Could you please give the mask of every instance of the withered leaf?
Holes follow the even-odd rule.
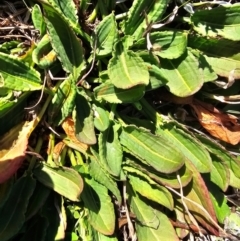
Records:
[[[213,136],[221,140],[231,144],[234,145],[238,144],[240,141],[240,124],[238,123],[238,119],[236,116],[222,112],[210,104],[207,104],[198,100],[194,100],[192,104],[190,104],[196,113],[199,121],[202,126]]]

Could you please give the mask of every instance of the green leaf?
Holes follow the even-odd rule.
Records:
[[[128,13],[127,21],[126,19],[123,23],[122,30],[123,31],[125,35],[133,35],[136,40],[140,38],[144,32],[147,27],[146,18],[145,20],[145,15],[146,13],[147,17],[149,23],[153,23],[161,19],[161,18],[167,7],[167,6],[170,1],[168,0],[151,1],[145,0],[135,0],[132,5]]]
[[[29,239],[29,237],[31,237],[31,241],[46,241],[46,236],[47,228],[49,227],[49,223],[46,217],[43,217],[39,215],[30,221],[32,222],[27,226],[27,230],[24,233],[23,237],[19,240],[22,241],[28,241]]]
[[[193,35],[189,35],[188,45],[193,48],[198,49],[203,52],[204,55],[207,61],[218,75],[223,76],[228,78],[231,71],[235,69],[240,68],[240,55],[239,50],[240,46],[239,42],[235,42],[230,40],[222,39],[212,39],[206,38],[199,36]],[[240,78],[240,71],[235,71],[234,76],[236,79]]]
[[[239,190],[240,186],[240,178],[237,177],[234,172],[230,169],[229,172],[230,172],[230,176],[229,185],[235,188],[238,188]]]
[[[159,70],[161,73],[163,79],[166,79],[167,83],[167,86],[172,94],[180,97],[184,97],[192,95],[198,91],[202,86],[204,82],[203,73],[199,67],[199,63],[197,58],[189,51],[188,51],[179,58],[172,60],[165,59],[161,59],[161,67]]]
[[[72,22],[72,27],[77,26],[78,24],[78,16],[76,6],[74,2],[73,1],[63,0],[60,1],[56,0],[48,0],[48,2],[52,5],[54,9],[65,16],[69,23],[70,25]]]
[[[147,175],[144,175],[145,179],[144,179],[142,174],[141,177],[140,177],[128,173],[128,177],[131,185],[135,192],[136,192],[141,196],[143,196],[164,206],[171,210],[173,210],[173,199],[171,193],[164,187],[159,185],[148,177]]]
[[[16,58],[9,55],[8,54],[0,53],[0,88],[3,87],[11,89],[17,91],[31,91],[38,90],[42,88],[40,76],[40,73],[35,70]]]
[[[108,189],[93,179],[84,178],[84,189],[81,195],[81,197],[84,203],[84,205],[89,211],[89,215],[88,219],[90,223],[93,227],[95,229],[99,232],[106,235],[112,235],[114,231],[115,227],[115,217],[113,204],[112,204],[110,196],[108,194]]]
[[[197,11],[191,16],[191,20],[194,30],[203,35],[211,37],[216,37],[220,36],[230,40],[239,41],[240,39],[240,18],[239,14],[240,8],[240,4],[236,4],[228,5],[226,4],[209,10],[205,10]]]
[[[62,1],[54,0],[47,0],[48,3],[46,4],[50,4],[57,13],[64,19],[75,32],[79,34],[89,42],[91,41],[91,40],[87,33],[83,31],[80,25],[79,24],[78,14],[78,10],[74,2],[73,1],[69,2],[68,0],[60,0]],[[85,2],[84,0],[85,4],[89,5],[90,2]],[[84,4],[81,1],[80,5]],[[81,11],[85,11],[81,8],[80,6]],[[44,7],[43,1],[40,2],[43,4]]]
[[[121,195],[116,182],[114,181],[106,170],[101,165],[96,157],[90,157],[91,161],[89,165],[89,172],[92,177],[98,182],[103,185],[111,192],[112,192],[117,199],[119,204],[123,201],[122,200]]]
[[[32,19],[35,29],[36,29],[40,32],[40,36],[43,36],[45,34],[46,30],[46,25],[44,21],[43,15],[40,7],[38,4],[35,4],[32,9],[31,15]]]
[[[94,89],[94,93],[97,100],[104,100],[110,103],[133,103],[139,100],[143,97],[145,89],[145,86],[142,85],[138,85],[133,87],[129,89],[123,89],[117,88],[109,81],[108,81],[103,84],[100,85]]]
[[[0,209],[3,205],[7,200],[11,192],[14,182],[14,178],[13,177],[9,179],[3,183],[0,184]]]
[[[41,210],[41,216],[47,218],[49,225],[46,231],[45,241],[60,240],[55,238],[57,234],[59,226],[65,222],[64,217],[64,213],[62,213],[61,207],[59,204],[62,198],[62,197],[54,192],[51,192],[47,200],[43,206]]]
[[[157,134],[164,138],[168,140],[169,144],[170,142],[173,147],[174,145],[174,149],[180,151],[185,157],[187,159],[193,163],[200,173],[205,173],[210,171],[212,167],[212,163],[211,158],[204,146],[189,134],[183,130],[177,128],[174,124],[168,123],[157,128],[156,133]]]
[[[149,240],[153,241],[166,240],[177,241],[179,240],[172,225],[171,224],[167,216],[148,205],[140,199],[140,198],[137,194],[132,192],[133,191],[127,191],[130,195],[129,201],[130,203],[131,209],[136,216],[137,221],[136,224],[136,228],[137,236],[139,241],[144,241]]]
[[[73,118],[75,125],[75,130],[77,139],[82,142],[89,145],[94,144],[97,142],[95,133],[94,128],[93,112],[92,112],[90,103],[89,103],[84,94],[78,93],[76,97],[76,108],[73,112]]]
[[[154,169],[148,166],[144,166],[143,164],[138,164],[138,160],[131,158],[132,159],[127,158],[127,159],[123,166],[123,170],[130,173],[136,174],[140,176],[146,177],[146,175],[156,182],[164,186],[169,186],[173,188],[177,189],[181,188],[177,178],[177,175],[179,175],[181,180],[181,183],[183,187],[189,184],[192,179],[192,172],[188,169],[187,169],[185,165],[177,171],[177,173],[166,174],[159,172],[158,172]],[[141,174],[144,173],[144,175]]]
[[[26,175],[18,179],[18,180],[14,185],[9,196],[7,201],[0,209],[0,237],[1,241],[6,241],[8,240],[16,234],[17,234],[23,225],[25,221],[25,215],[29,201],[30,198],[34,190],[36,182],[30,175]]]
[[[109,126],[110,123],[109,118],[109,113],[103,108],[99,106],[94,105],[94,125],[98,130],[102,132],[106,130]]]
[[[214,72],[213,68],[207,60],[207,57],[202,54],[196,49],[189,49],[191,48],[187,49],[192,52],[195,57],[197,57],[197,58],[199,62],[199,68],[203,70],[203,76],[205,84],[207,82],[208,82],[216,80],[218,77],[216,73]]]
[[[52,48],[49,37],[46,33],[41,40],[38,43],[36,47],[33,51],[32,54],[32,58],[33,62],[43,69],[47,69],[48,68],[53,64],[57,57],[55,52]]]
[[[238,160],[233,156],[222,146],[218,143],[211,139],[200,135],[196,135],[201,142],[205,145],[209,152],[213,153],[215,155],[219,158],[223,160],[234,173],[236,176],[236,177],[240,178],[239,165],[240,167],[240,161]]]
[[[186,32],[174,31],[163,31],[161,32],[155,32],[150,34],[150,39],[151,43],[153,46],[151,50],[154,54],[160,57],[168,59],[175,59],[179,57],[186,51],[187,43],[187,34]],[[133,49],[146,49],[147,45],[147,41],[146,38],[142,38],[136,42],[133,46]]]
[[[39,182],[37,182],[36,185],[36,187],[29,201],[29,203],[26,214],[26,220],[28,220],[37,213],[40,208],[42,207],[49,195],[51,190],[45,186],[43,185]]]
[[[218,156],[213,154],[211,154],[212,162],[213,163],[211,172],[209,173],[210,179],[213,183],[214,183],[219,187],[225,192],[227,189],[229,185],[230,178],[230,174],[228,166],[224,160]]]
[[[56,192],[71,200],[72,201],[79,201],[79,197],[82,191],[83,187],[83,181],[80,175],[74,170],[70,168],[65,167],[61,167],[53,168],[49,166],[45,165],[42,165],[42,166],[35,168],[33,172],[37,179],[39,181],[46,186],[52,189]]]
[[[227,200],[224,194],[219,190],[217,186],[210,182],[206,182],[210,195],[218,221],[219,222],[222,224],[224,224],[224,220],[225,222],[227,215],[228,217],[231,211],[230,208],[227,203]]]
[[[94,241],[118,241],[118,238],[114,236],[107,236],[103,234],[100,234],[102,233],[95,231],[97,230],[93,230],[94,237]]]
[[[46,18],[45,20],[47,25],[48,33],[50,37],[52,46],[62,64],[64,69],[72,74],[74,80],[76,81],[80,74],[83,68],[84,62],[82,45],[80,40],[76,36],[66,20],[54,9],[51,6],[43,4],[44,11]]]
[[[143,160],[153,167],[157,170],[164,173],[171,173],[180,169],[183,165],[186,158],[181,152],[177,150],[172,148],[172,144],[164,138],[152,134],[143,129],[132,126],[124,127],[120,136],[120,140],[121,144],[131,151],[131,154],[138,157],[139,160]]]
[[[158,67],[155,65],[148,65],[150,77],[150,81],[148,86],[146,87],[146,91],[150,91],[161,87],[166,85],[167,82],[166,79],[163,79],[161,73],[161,71],[159,71],[159,67]]]
[[[98,57],[103,56],[105,56],[113,52],[113,46],[117,39],[118,32],[117,29],[117,25],[115,20],[115,16],[113,13],[103,18],[103,19],[97,26],[95,31],[95,35],[97,39],[96,54]]]
[[[117,177],[119,177],[122,169],[122,165],[123,153],[121,145],[119,139],[118,131],[119,127],[116,125],[110,127],[104,132],[99,134],[99,154],[101,159],[106,162],[112,173]]]
[[[76,88],[74,84],[73,83],[73,79],[71,75],[66,79],[65,79],[57,89],[57,90],[53,97],[48,109],[48,113],[49,123],[52,124],[56,125],[60,125],[64,119],[70,115],[73,110],[75,105],[74,100],[76,96]]]
[[[149,74],[146,66],[143,61],[137,54],[132,51],[128,50],[127,51],[123,49],[121,41],[119,41],[115,46],[115,51],[113,52],[113,56],[108,65],[108,74],[112,84],[116,87],[119,88],[124,89],[128,89],[137,85],[148,85],[149,81]]]
[[[190,202],[186,199],[184,200],[189,210],[194,216],[197,220],[199,222],[212,233],[216,235],[218,235],[218,229],[211,220],[217,222],[216,217],[216,215],[212,201],[209,194],[209,191],[206,186],[205,183],[197,169],[188,161],[186,161],[186,164],[188,168],[192,171],[193,175],[193,177],[191,185],[186,186],[183,191],[185,197],[189,199],[195,203]],[[202,210],[203,207],[207,212],[207,213]],[[198,206],[199,204],[202,208]],[[194,204],[197,203],[198,205]]]

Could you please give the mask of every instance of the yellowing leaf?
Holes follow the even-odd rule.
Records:
[[[24,122],[14,127],[8,132],[3,136],[0,139],[0,183],[2,183],[9,179],[20,167],[22,163],[25,158],[25,152],[27,148],[28,143],[28,139],[34,127],[34,121],[30,121],[32,122]]]
[[[72,145],[71,144],[85,152],[88,148],[89,146],[86,144],[81,142],[77,139],[75,135],[75,131],[74,122],[72,118],[68,118],[62,123],[62,127],[70,140],[71,143],[63,141],[68,145]]]

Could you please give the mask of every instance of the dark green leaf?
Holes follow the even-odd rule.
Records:
[[[12,237],[20,230],[23,225],[25,221],[25,215],[29,201],[30,198],[34,190],[36,182],[29,174],[20,178],[14,185],[8,198],[8,199],[0,209],[0,237],[1,241],[6,241],[10,239]]]
[[[75,125],[75,130],[77,139],[82,142],[91,145],[96,143],[97,142],[95,133],[94,128],[93,111],[91,110],[91,106],[86,97],[84,94],[78,93],[76,97],[76,108],[73,113],[73,118]]]

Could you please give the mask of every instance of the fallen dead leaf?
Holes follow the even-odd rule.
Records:
[[[238,144],[240,141],[240,124],[238,123],[238,119],[236,116],[224,113],[219,110],[210,104],[207,104],[198,100],[194,100],[192,104],[190,104],[196,113],[199,121],[202,126],[213,136],[221,140],[231,144],[234,145]]]

